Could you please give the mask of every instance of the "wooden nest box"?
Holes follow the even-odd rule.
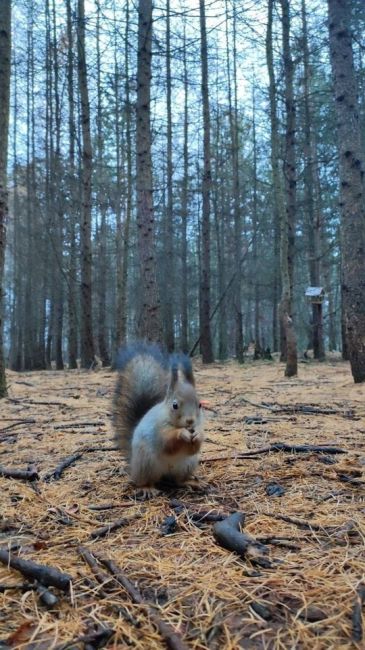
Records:
[[[310,303],[315,304],[322,304],[323,302],[325,293],[323,288],[321,287],[308,287],[305,292],[305,295]]]

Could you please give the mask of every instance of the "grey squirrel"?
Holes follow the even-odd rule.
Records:
[[[202,405],[197,396],[191,361],[185,354],[166,355],[158,346],[152,344],[138,343],[121,349],[118,356],[117,366],[119,374],[114,401],[114,416],[115,438],[121,449],[128,454],[132,481],[143,490],[143,496],[148,497],[158,493],[155,485],[162,479],[172,480],[177,483],[183,482],[191,476],[198,465],[200,448],[203,441],[202,422]]]

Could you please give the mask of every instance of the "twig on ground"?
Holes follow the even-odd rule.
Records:
[[[277,442],[265,447],[256,449],[245,452],[237,452],[236,454],[221,456],[216,456],[201,458],[201,462],[212,462],[220,460],[239,459],[253,457],[268,453],[277,453],[281,452],[290,453],[302,453],[335,454],[344,454],[348,451],[338,447],[322,445],[291,445],[281,442]]]
[[[128,518],[122,518],[108,524],[93,531],[90,535],[92,539],[103,537],[107,535],[111,532],[120,528],[128,525],[130,522],[139,517],[137,514],[136,516]]]
[[[45,475],[43,480],[46,482],[53,480],[58,480],[61,478],[63,471],[74,463],[83,456],[83,452],[77,452],[67,457],[61,461],[53,471],[49,472]]]
[[[84,650],[94,650],[97,648],[102,648],[116,632],[113,629],[104,625],[98,624],[96,630],[86,634],[78,636],[67,642],[60,645],[56,646],[55,650],[67,650],[72,647],[75,647],[75,644],[79,644],[82,643]]]
[[[79,546],[78,549],[81,556],[91,569],[97,581],[101,587],[99,587],[95,593],[101,598],[106,600],[108,599],[108,595],[105,590],[109,591],[111,587],[114,592],[115,588],[115,582],[111,576],[102,570],[92,554],[84,547]],[[139,628],[140,624],[139,621],[132,616],[125,607],[114,604],[112,604],[112,609],[123,616],[126,620],[134,626]],[[110,584],[113,581],[114,585]],[[88,580],[90,582],[89,577]]]
[[[320,531],[324,531],[328,530],[328,527],[321,525],[313,523],[307,522],[303,520],[285,515],[280,514],[263,512],[262,515],[270,517],[276,519],[281,520],[287,523],[290,523],[299,527],[300,528],[311,530],[319,532]]]
[[[0,476],[7,478],[11,478],[24,480],[29,481],[34,481],[39,479],[39,475],[37,469],[33,468],[22,470],[14,468],[8,468],[0,465]]]
[[[81,428],[87,426],[100,426],[105,425],[105,421],[87,421],[83,422],[76,422],[64,424],[56,425],[54,425],[53,429],[58,430],[60,430],[72,428]]]
[[[232,401],[238,397],[239,397],[241,402],[247,403],[256,408],[265,409],[273,413],[287,413],[291,414],[298,413],[302,413],[308,415],[338,415],[347,418],[353,418],[354,414],[352,409],[346,411],[329,407],[314,406],[309,404],[299,404],[301,403],[287,405],[259,403],[254,402],[238,394],[236,394],[229,399],[228,402]]]
[[[365,583],[361,583],[357,589],[355,600],[353,607],[352,616],[352,637],[355,642],[361,642],[363,638],[362,613],[362,608],[365,602]]]
[[[122,572],[120,568],[112,560],[103,557],[98,554],[95,554],[96,558],[109,570],[115,581],[124,587],[134,603],[145,606],[152,621],[158,630],[170,650],[187,650],[187,647],[178,633],[167,623],[160,618],[152,605],[144,600],[140,592]]]
[[[17,556],[12,555],[7,549],[0,549],[0,562],[17,570],[25,576],[25,577],[33,579],[45,586],[54,586],[63,591],[67,591],[71,582],[71,576],[53,567],[36,563],[32,561],[23,559]]]
[[[7,426],[1,429],[0,428],[0,433],[2,433],[19,426],[26,424],[35,424],[37,420],[33,419],[24,419],[22,420],[18,420]]]

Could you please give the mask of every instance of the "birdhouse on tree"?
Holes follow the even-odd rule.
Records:
[[[322,304],[323,302],[325,293],[323,288],[321,287],[308,287],[305,292],[305,295],[310,303],[315,304]]]

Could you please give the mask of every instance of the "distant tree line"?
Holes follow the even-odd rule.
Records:
[[[4,360],[12,370],[92,367],[97,356],[106,365],[112,363],[120,343],[138,336],[160,341],[170,350],[200,351],[204,362],[232,357],[243,363],[247,346],[255,346],[256,358],[279,351],[289,376],[297,372],[297,353],[311,349],[315,358],[323,359],[327,350],[339,350],[350,359],[355,381],[365,380],[365,228],[364,167],[365,133],[364,2],[328,0],[328,5],[307,0],[261,0],[255,4],[228,0],[199,0],[195,8],[181,0],[168,0],[153,9],[151,1],[109,0],[18,0],[16,4],[6,0],[0,4],[0,271],[3,267]],[[305,297],[307,287],[323,288],[320,299]],[[11,97],[7,103],[5,80],[10,78]],[[12,3],[12,49],[8,28]],[[7,234],[5,265],[3,261],[6,220]]]

